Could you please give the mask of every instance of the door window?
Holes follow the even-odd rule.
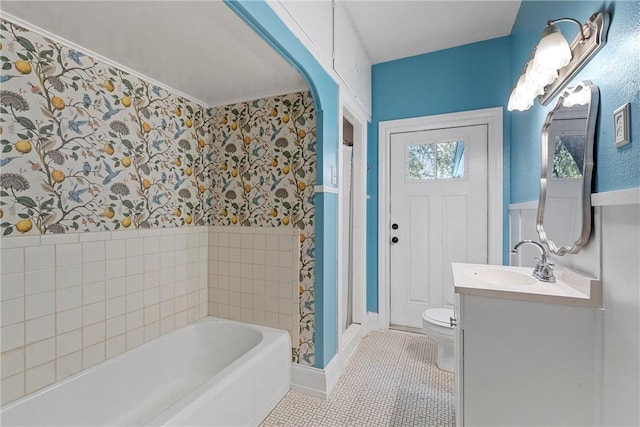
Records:
[[[464,141],[452,141],[438,142],[434,142],[411,144],[407,145],[406,162],[406,176],[407,182],[426,181],[454,179],[460,179],[465,177],[465,158]]]

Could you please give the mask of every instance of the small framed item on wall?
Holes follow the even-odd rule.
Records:
[[[623,146],[631,142],[630,129],[630,122],[629,118],[630,110],[630,104],[628,103],[615,110],[613,114],[614,122],[614,127],[615,147],[618,148]]]

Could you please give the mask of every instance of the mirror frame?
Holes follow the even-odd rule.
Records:
[[[593,158],[593,150],[595,143],[595,133],[599,100],[599,87],[586,80],[577,83],[574,87],[565,89],[559,97],[553,110],[548,113],[541,133],[541,158],[540,193],[536,221],[536,227],[540,239],[548,248],[550,252],[556,255],[563,255],[567,253],[576,254],[585,246],[589,239],[592,226],[591,192],[592,184],[592,175],[594,163]],[[590,90],[590,105],[588,111],[585,138],[582,191],[582,213],[581,217],[582,223],[581,231],[572,246],[564,246],[558,247],[554,241],[547,236],[543,224],[549,175],[549,162],[553,160],[550,151],[550,128],[553,122],[553,115],[564,106],[565,98],[580,90]]]

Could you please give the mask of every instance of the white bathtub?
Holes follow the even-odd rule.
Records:
[[[0,425],[69,426],[125,426],[140,425],[213,426],[258,425],[290,388],[291,346],[289,334],[283,331],[208,317],[152,341],[8,405],[0,411]]]

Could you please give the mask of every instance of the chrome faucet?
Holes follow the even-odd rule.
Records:
[[[511,251],[511,254],[514,255],[518,253],[518,248],[525,244],[531,244],[537,247],[541,251],[541,256],[535,258],[538,262],[534,269],[532,275],[539,280],[545,282],[555,282],[553,271],[554,264],[548,260],[548,255],[544,246],[537,242],[532,240],[523,240],[518,242]]]

